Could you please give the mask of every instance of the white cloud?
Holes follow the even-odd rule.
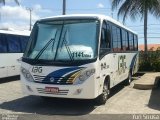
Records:
[[[0,9],[1,15],[3,20],[3,16],[5,18],[13,19],[22,20],[29,20],[30,18],[29,10],[28,12],[25,7],[19,6],[2,6]],[[40,16],[36,15],[36,13],[32,12],[32,20],[36,20],[40,18],[38,17]]]
[[[29,29],[29,24],[30,14],[28,10],[27,11],[26,7],[22,6],[11,6],[7,5],[5,6],[1,6],[0,9],[0,29],[5,28],[10,28],[24,30],[22,29],[27,30]],[[52,14],[52,11],[51,10],[42,8],[42,6],[38,4],[37,4],[33,6],[32,13],[32,26],[38,18],[39,20],[40,18],[40,16],[38,15],[45,16],[49,14]],[[12,0],[8,0],[8,2],[10,1]]]
[[[0,23],[0,29],[9,29],[22,30],[29,30],[29,25],[25,23],[17,24],[16,24],[12,22],[2,22],[4,23]]]
[[[33,6],[33,9],[37,11],[42,10],[42,6],[39,4],[37,4]]]
[[[39,4],[37,4],[33,6],[33,10],[36,12],[45,13],[52,13],[52,11],[48,9],[42,8],[43,7]]]
[[[100,2],[97,6],[97,8],[104,8],[104,5],[101,3]]]

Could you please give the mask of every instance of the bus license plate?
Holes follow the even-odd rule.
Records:
[[[52,94],[57,94],[59,92],[59,88],[53,87],[45,87],[45,92],[54,93]]]

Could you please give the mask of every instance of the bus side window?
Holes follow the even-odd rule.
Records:
[[[123,51],[127,51],[129,47],[128,42],[128,34],[126,30],[122,29],[122,47]]]
[[[0,53],[6,53],[7,51],[7,44],[5,36],[6,35],[0,34]]]
[[[108,53],[108,51],[110,48],[110,37],[109,33],[110,33],[109,29],[107,29],[107,25],[105,21],[102,26],[101,37],[100,50],[100,56],[105,54],[107,51]]]
[[[29,37],[27,36],[20,36],[20,41],[21,45],[22,49],[21,47],[21,52],[25,52],[24,51],[29,40]]]
[[[134,38],[132,33],[129,33],[129,45],[130,51],[133,51],[134,47],[134,40],[133,42]]]
[[[138,39],[137,35],[134,35],[134,50],[136,50],[137,52],[138,48]]]
[[[107,45],[107,48],[110,49],[111,47],[111,28],[110,24],[107,24],[106,37],[107,42],[106,40]]]
[[[10,54],[11,53],[21,53],[21,49],[19,37],[15,35],[7,35],[8,49]]]
[[[113,47],[113,51],[116,52],[121,51],[121,47],[122,49],[121,44],[121,32],[120,28],[114,25],[112,25],[112,37]]]

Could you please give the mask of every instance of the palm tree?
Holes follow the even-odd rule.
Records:
[[[154,16],[158,18],[159,16],[160,18],[160,0],[112,0],[112,9],[114,10],[119,7],[120,7],[118,11],[118,17],[121,16],[123,16],[123,23],[127,17],[128,16],[130,16],[134,21],[137,17],[143,19],[144,19],[144,44],[145,48],[144,49],[146,54],[147,52],[147,28],[148,18],[148,14],[152,14]]]
[[[6,2],[6,1],[7,0],[0,0],[0,4],[1,2],[4,6]],[[19,1],[18,0],[14,0],[17,5],[19,5]]]

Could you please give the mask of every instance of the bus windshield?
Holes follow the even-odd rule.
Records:
[[[97,57],[98,37],[98,33],[99,21],[97,20],[59,20],[55,21],[51,20],[53,21],[45,21],[37,22],[35,25],[31,35],[29,44],[24,55],[24,58],[34,59],[41,60],[65,61],[84,60],[93,59]]]

